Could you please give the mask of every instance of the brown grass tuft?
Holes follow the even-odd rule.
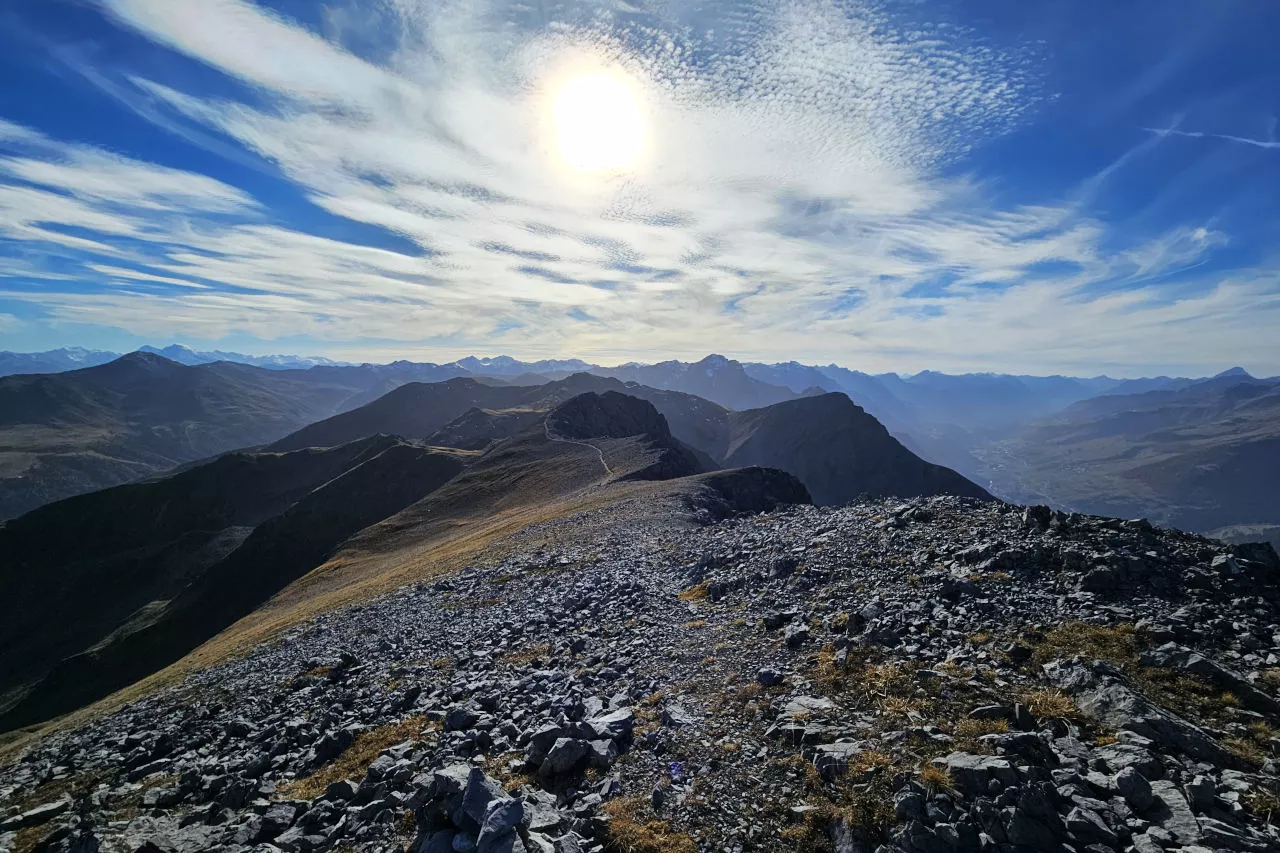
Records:
[[[280,793],[286,796],[302,799],[314,799],[322,794],[330,783],[348,779],[357,783],[363,779],[369,766],[385,748],[410,740],[419,740],[429,723],[424,716],[414,716],[397,723],[392,723],[361,732],[341,755],[309,776],[293,780],[279,786]]]
[[[934,795],[952,790],[953,783],[947,771],[941,766],[930,763],[922,766],[919,771],[918,778],[920,783],[930,795]]]
[[[1009,729],[1007,721],[1003,718],[995,719],[978,719],[966,718],[957,722],[954,729],[955,736],[960,739],[974,740],[985,735],[1007,733]]]
[[[504,654],[500,659],[506,663],[521,666],[530,664],[535,661],[545,659],[551,651],[551,645],[548,641]]]
[[[1056,719],[1074,719],[1079,717],[1080,713],[1072,698],[1061,690],[1050,688],[1021,694],[1019,699],[1036,718]]]
[[[708,598],[710,593],[710,588],[709,584],[704,582],[693,587],[681,591],[678,595],[678,599],[684,601],[693,601],[702,600]]]
[[[604,806],[602,811],[610,817],[605,832],[607,847],[620,853],[698,853],[698,846],[688,834],[673,830],[668,821],[658,820],[642,797],[628,797],[615,799]]]

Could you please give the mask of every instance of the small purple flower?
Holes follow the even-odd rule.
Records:
[[[669,773],[673,782],[678,782],[683,777],[684,773],[683,762],[672,762],[669,766]]]

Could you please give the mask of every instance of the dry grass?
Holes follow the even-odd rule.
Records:
[[[1267,787],[1259,786],[1250,791],[1243,799],[1247,807],[1267,825],[1273,825],[1280,824],[1280,783],[1273,782]]]
[[[1127,669],[1138,666],[1137,632],[1134,626],[1126,623],[1113,626],[1100,626],[1082,622],[1066,622],[1047,631],[1043,640],[1035,649],[1035,661],[1040,664],[1059,658],[1069,658],[1078,654],[1090,660],[1103,660],[1122,669]]]
[[[548,642],[531,645],[525,648],[507,653],[501,656],[501,661],[508,664],[520,666],[529,665],[536,661],[544,660],[549,654],[552,645]]]
[[[388,747],[407,741],[418,741],[429,724],[424,716],[413,716],[402,721],[368,730],[357,735],[350,747],[330,763],[324,765],[311,775],[285,783],[279,789],[282,795],[303,799],[313,799],[323,794],[329,784],[348,778],[357,783],[363,779],[370,764]]]
[[[678,599],[684,601],[694,601],[703,600],[709,597],[710,592],[710,588],[709,584],[704,582],[693,587],[681,591],[678,595]]]
[[[35,787],[18,790],[11,799],[0,802],[0,807],[15,807],[22,811],[69,796],[76,798],[86,796],[111,775],[106,769],[97,771],[86,772],[48,781]]]
[[[1273,693],[1280,693],[1280,667],[1261,670],[1259,677],[1259,681],[1263,688]]]
[[[1007,720],[1003,718],[995,719],[980,719],[966,718],[957,722],[954,728],[954,734],[958,739],[974,740],[985,735],[1005,733],[1009,731]]]
[[[823,793],[825,785],[820,774],[812,763],[798,753],[769,760],[769,766],[797,780],[804,790],[809,793]]]
[[[708,621],[704,620],[692,620],[684,623],[683,627],[687,629],[698,629],[706,627]]]
[[[303,679],[311,678],[328,678],[333,671],[333,667],[328,665],[321,665],[310,669],[293,678],[289,679],[288,683],[290,687],[298,685]]]
[[[610,817],[605,833],[607,848],[618,853],[698,853],[698,846],[688,834],[675,831],[668,822],[656,818],[643,798],[639,797],[617,798],[603,806],[603,812]]]
[[[648,695],[642,700],[641,704],[650,707],[654,707],[661,703],[666,697],[666,691],[660,690]]]
[[[1223,745],[1229,750],[1241,758],[1256,766],[1261,764],[1271,757],[1272,749],[1272,739],[1276,736],[1276,732],[1268,723],[1261,721],[1255,721],[1248,726],[1244,736],[1224,740]]]
[[[1140,660],[1140,635],[1132,624],[1100,626],[1079,622],[1068,622],[1051,629],[1035,650],[1035,659],[1038,663],[1079,655],[1091,660],[1102,660],[1121,670],[1148,699],[1159,705],[1198,723],[1207,723],[1219,728],[1231,721],[1230,711],[1239,706],[1239,698],[1229,692],[1223,692],[1204,680],[1184,676],[1173,670],[1143,665]],[[1247,753],[1256,754],[1243,742],[1236,745]]]
[[[930,795],[935,795],[953,790],[953,783],[949,774],[943,767],[929,762],[920,768],[918,774],[918,780]]]
[[[519,769],[523,764],[516,765],[516,769],[512,769],[509,763],[505,761],[498,761],[486,766],[485,772],[490,776],[498,781],[505,791],[512,793],[524,785],[535,785],[537,781],[537,774]]]
[[[12,853],[32,853],[39,848],[48,836],[52,834],[54,826],[46,825],[28,827],[17,831],[12,841]]]
[[[855,774],[866,774],[880,771],[894,766],[895,762],[892,756],[887,753],[875,750],[869,750],[859,754],[851,769]]]
[[[1079,719],[1080,713],[1073,699],[1063,691],[1052,688],[1039,690],[1021,694],[1018,699],[1035,717],[1043,719]]]
[[[820,802],[815,809],[807,813],[801,822],[784,830],[782,836],[785,846],[778,849],[803,853],[830,853],[833,849],[828,829],[834,822],[843,822],[863,844],[862,849],[873,849],[877,842],[888,840],[889,830],[898,822],[892,804],[891,792],[885,779],[878,779],[870,783],[851,786],[839,792],[835,801]]]

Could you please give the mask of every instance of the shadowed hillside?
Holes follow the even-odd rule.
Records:
[[[246,613],[290,581],[310,570],[347,536],[413,502],[454,476],[463,466],[462,458],[381,436],[322,452],[306,450],[293,454],[234,454],[169,478],[122,486],[49,505],[0,527],[0,580],[7,591],[0,620],[0,680],[13,687],[3,696],[5,728],[43,719],[98,697],[168,663]],[[67,527],[81,528],[81,536],[65,537]]]
[[[728,447],[721,461],[728,468],[757,465],[779,468],[795,475],[807,486],[816,504],[840,504],[859,496],[902,497],[943,494],[989,498],[987,492],[950,469],[921,460],[890,435],[883,425],[841,393],[831,393],[730,414]]]
[[[759,409],[734,412],[693,395],[644,387],[586,374],[576,374],[559,381],[531,387],[487,387],[465,378],[442,383],[406,385],[370,404],[306,428],[274,445],[279,450],[344,441],[381,433],[426,437],[449,446],[472,448],[483,446],[483,439],[507,436],[530,417],[527,412],[545,411],[577,394],[604,399],[629,397],[647,400],[669,426],[669,436],[692,451],[700,470],[757,465],[780,468],[801,478],[818,504],[841,503],[859,495],[902,496],[945,494],[990,498],[990,494],[952,470],[923,461],[897,441],[875,419],[838,392],[802,397]],[[597,417],[631,417],[624,409],[606,416],[597,400],[591,411]],[[628,421],[627,430],[646,431],[648,425]]]

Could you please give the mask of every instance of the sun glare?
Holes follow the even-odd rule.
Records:
[[[628,82],[610,73],[600,72],[575,77],[564,84],[555,94],[552,108],[554,125],[559,153],[566,164],[582,172],[605,172],[622,170],[634,165],[645,147],[645,124],[640,98]]]

